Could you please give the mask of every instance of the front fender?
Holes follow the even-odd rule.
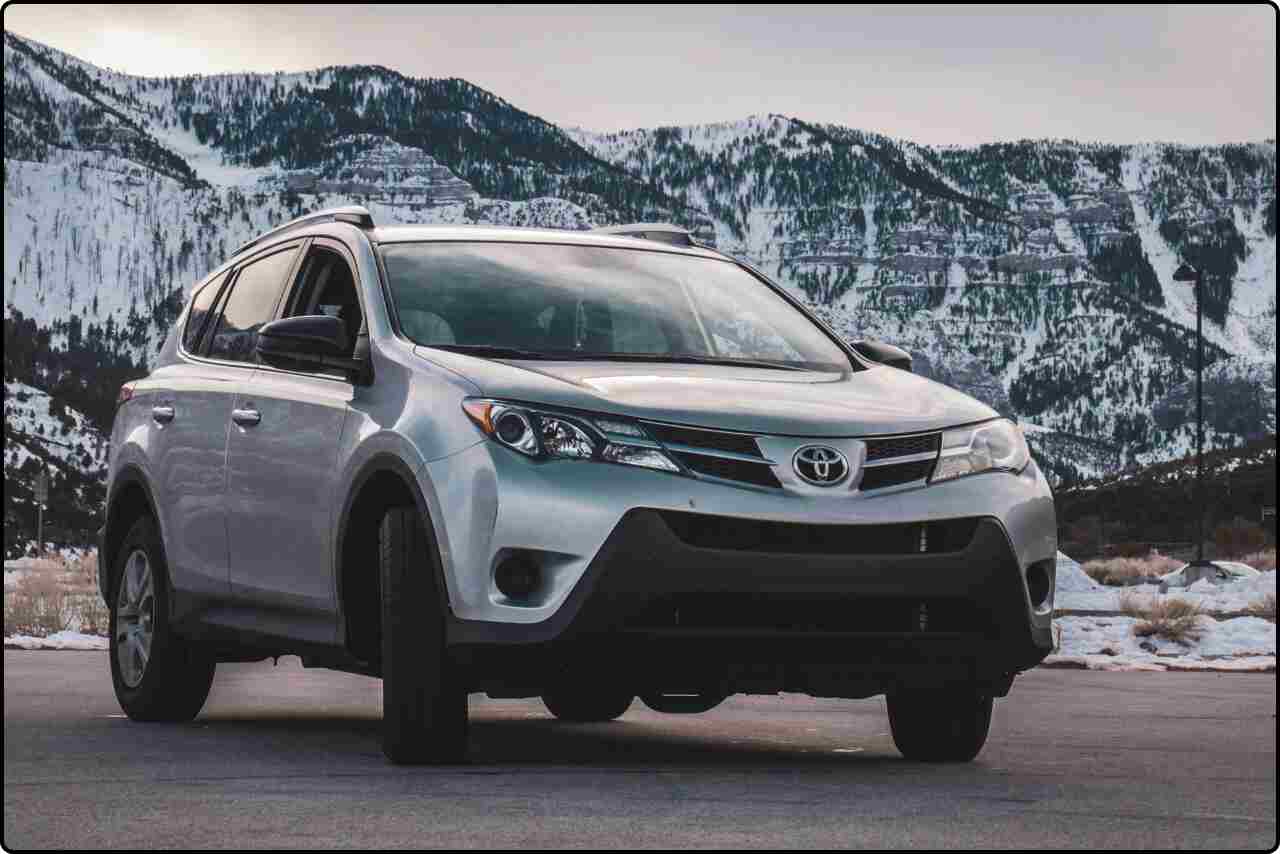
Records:
[[[382,472],[396,474],[414,496],[420,515],[430,520],[443,568],[450,566],[452,550],[436,486],[426,472],[427,463],[416,445],[397,433],[389,431],[378,431],[354,445],[346,456],[336,494],[343,496],[343,500],[335,505],[332,525],[337,534],[333,542],[332,564],[335,600],[342,603],[341,577],[342,557],[354,503],[365,485],[372,477]],[[449,581],[450,572],[444,571],[440,588],[446,592],[446,608],[452,600],[454,591]]]

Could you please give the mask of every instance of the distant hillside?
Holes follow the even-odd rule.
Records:
[[[1189,543],[1195,540],[1197,508],[1195,455],[1156,464],[1142,470],[1089,481],[1056,492],[1061,547],[1075,556],[1090,556],[1099,546],[1099,536],[1105,543]],[[1255,528],[1262,525],[1261,513],[1263,506],[1276,507],[1276,439],[1274,435],[1233,448],[1205,453],[1206,537],[1211,540],[1216,527],[1240,520]],[[1268,522],[1272,544],[1275,536],[1274,518]]]

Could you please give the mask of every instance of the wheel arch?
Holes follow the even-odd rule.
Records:
[[[150,516],[154,521],[160,534],[160,548],[164,550],[164,539],[161,520],[153,493],[144,472],[136,464],[125,464],[112,480],[111,489],[106,502],[106,516],[98,556],[98,584],[105,601],[111,602],[111,571],[116,561],[120,545],[134,521],[144,515]],[[167,554],[162,554],[169,589],[173,590],[171,570],[168,565]]]
[[[376,527],[386,508],[403,505],[408,498],[415,506],[434,554],[429,557],[441,600],[440,605],[447,620],[451,616],[438,538],[429,504],[414,470],[401,456],[388,451],[380,451],[363,463],[347,487],[340,513],[334,545],[335,582],[339,616],[338,624],[342,646],[362,660],[369,661],[369,656],[376,653],[377,633],[370,634],[370,619],[378,613],[380,588],[375,559]],[[360,554],[369,555],[368,564],[363,564]]]

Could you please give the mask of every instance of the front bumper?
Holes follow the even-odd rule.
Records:
[[[1050,489],[1033,462],[1019,475],[992,473],[882,496],[857,499],[790,495],[601,464],[566,462],[534,464],[490,443],[481,443],[459,454],[428,464],[421,473],[441,549],[451,614],[448,638],[454,646],[561,645],[603,636],[678,642],[766,638],[773,644],[882,640],[916,649],[933,644],[1012,672],[1035,665],[1051,649],[1051,597],[1033,606],[1025,574],[1056,554],[1056,526]],[[700,539],[688,530],[687,517],[700,516],[746,526],[790,525],[845,532],[844,546],[806,546],[802,536],[780,547],[771,534],[752,544],[740,538]],[[887,526],[950,524],[966,519],[974,524],[965,541],[921,554],[902,548],[866,550],[856,544]],[[499,560],[514,549],[539,555],[546,587],[528,602],[512,602],[497,592],[492,575]],[[689,621],[690,613],[742,614],[737,626],[732,619]],[[921,604],[928,616],[923,630],[918,619]],[[804,620],[804,613],[823,613],[820,620]]]
[[[454,645],[547,645],[596,647],[608,638],[631,641],[767,641],[777,644],[818,641],[820,646],[859,649],[911,646],[932,647],[949,658],[982,659],[984,671],[1015,672],[1036,665],[1053,647],[1049,615],[1029,606],[1027,586],[1002,525],[991,516],[966,520],[955,527],[970,533],[963,548],[929,553],[857,554],[791,553],[691,546],[688,528],[673,529],[671,514],[645,509],[628,511],[564,602],[551,618],[530,626],[488,621],[453,621],[449,638]]]

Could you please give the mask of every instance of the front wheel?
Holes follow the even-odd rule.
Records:
[[[894,743],[905,758],[931,762],[967,762],[973,760],[984,746],[989,731],[993,707],[993,697],[968,689],[949,689],[933,692],[906,692],[890,694],[887,698],[888,712]]]
[[[383,752],[395,764],[459,763],[466,755],[468,731],[467,692],[445,643],[444,596],[438,585],[437,551],[415,506],[391,508],[382,518],[379,533],[379,555],[381,590],[381,660],[383,691]]]
[[[131,720],[154,722],[182,722],[195,718],[208,696],[216,665],[213,659],[171,631],[168,578],[159,530],[149,516],[136,520],[123,539],[112,569],[109,624],[111,640],[110,661],[113,686],[120,706]]]

